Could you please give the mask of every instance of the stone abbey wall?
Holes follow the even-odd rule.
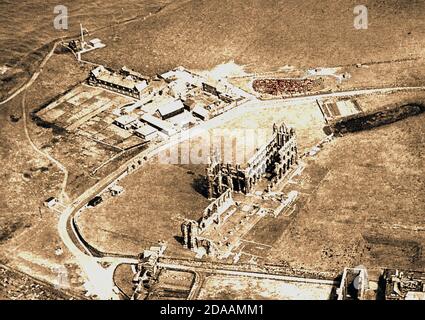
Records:
[[[204,210],[203,215],[200,221],[187,220],[182,224],[181,229],[184,247],[193,251],[197,251],[200,247],[204,248],[207,254],[213,254],[215,250],[213,242],[200,236],[202,233],[213,225],[220,225],[223,219],[222,215],[234,203],[231,190],[227,189],[224,193],[215,200]]]
[[[270,173],[273,178],[279,179],[298,161],[298,153],[295,133],[294,129],[288,129],[283,123],[279,127],[274,124],[272,138],[251,157],[246,165],[242,167],[240,164],[235,165],[222,163],[216,154],[213,156],[207,169],[206,176],[208,184],[208,197],[211,199],[216,198],[222,194],[226,189],[246,194],[250,193],[253,187],[262,177],[266,173]]]

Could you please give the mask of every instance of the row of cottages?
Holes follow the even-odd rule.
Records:
[[[91,85],[101,87],[106,89],[112,91],[128,96],[138,99],[142,99],[142,92],[148,85],[147,79],[141,80],[137,77],[127,72],[120,74],[107,69],[103,66],[99,66],[91,71],[87,82]]]

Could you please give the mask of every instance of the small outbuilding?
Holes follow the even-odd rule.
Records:
[[[47,199],[44,202],[44,206],[48,208],[52,208],[53,207],[58,203],[58,199],[55,198],[55,197],[51,197]]]
[[[124,192],[124,188],[121,186],[117,185],[113,185],[110,189],[110,192],[112,196],[116,196],[122,194]]]
[[[149,125],[144,125],[138,129],[134,131],[135,135],[145,140],[146,141],[150,141],[154,139],[158,134],[158,130],[155,128]]]
[[[209,119],[209,112],[204,108],[198,105],[198,106],[195,107],[192,112],[193,116],[200,118],[200,119],[205,121]]]
[[[132,124],[138,120],[134,117],[129,115],[124,115],[115,119],[113,123],[119,127],[123,129],[128,130],[132,128]]]
[[[181,100],[178,99],[171,102],[164,103],[164,104],[160,106],[157,110],[157,114],[161,117],[162,120],[165,120],[183,112],[184,110],[184,106]]]

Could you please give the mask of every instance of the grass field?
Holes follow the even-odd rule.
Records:
[[[425,115],[407,119],[391,125],[338,138],[325,148],[309,165],[308,169],[304,172],[300,185],[307,184],[317,176],[320,181],[310,193],[310,199],[301,207],[295,220],[275,243],[270,255],[273,261],[285,261],[294,266],[300,266],[318,269],[340,269],[344,266],[364,264],[368,267],[423,268],[424,260],[421,253],[425,240],[424,231],[413,231],[425,223],[422,213],[425,205],[422,195],[425,189],[424,172],[424,150],[425,144],[423,124]]]
[[[369,28],[365,30],[356,30],[353,25],[354,19],[353,9],[358,3],[352,0],[301,1],[293,0],[281,2],[271,0],[245,1],[241,0],[231,1],[213,0],[215,1],[180,1],[165,8],[157,14],[143,21],[138,21],[110,32],[105,32],[101,35],[109,45],[105,50],[90,53],[88,57],[114,66],[128,65],[147,73],[154,73],[172,68],[176,65],[184,65],[193,69],[210,69],[219,64],[232,60],[256,71],[268,71],[290,65],[300,68],[320,66],[335,66],[376,61],[386,61],[423,55],[424,32],[422,15],[425,9],[425,4],[419,1],[409,2],[368,0],[362,3],[369,8]],[[138,53],[135,55],[126,55],[128,51]],[[112,41],[118,35],[120,40]]]
[[[94,31],[131,19],[143,17],[155,12],[167,4],[167,0],[147,1],[127,0],[119,3],[96,0],[88,2],[71,0],[61,1],[60,5],[66,6],[68,10],[68,30],[58,30],[54,28],[53,21],[58,14],[54,13],[54,7],[60,4],[56,1],[27,0],[18,2],[9,0],[0,1],[0,27],[2,31],[0,35],[0,71],[6,66],[5,72],[0,72],[0,98],[26,81],[37,67],[45,55],[51,48],[52,41],[68,36],[78,35],[80,22],[91,32],[90,37],[94,37]]]
[[[0,158],[3,164],[0,173],[4,182],[1,186],[0,233],[0,247],[1,257],[7,260],[9,265],[16,267],[37,277],[56,283],[58,276],[55,267],[66,265],[71,269],[76,267],[70,254],[63,247],[64,253],[58,256],[54,252],[62,245],[56,230],[57,218],[54,213],[43,206],[43,201],[51,196],[56,196],[60,191],[63,175],[54,164],[33,150],[25,136],[22,115],[22,94],[0,108],[0,133],[4,142],[0,148]],[[45,67],[44,71],[33,85],[27,90],[26,95],[27,127],[32,140],[39,147],[57,141],[59,137],[50,130],[36,126],[30,119],[30,111],[40,107],[75,84],[83,80],[87,75],[87,69],[77,66],[71,57],[66,55],[54,55]],[[71,278],[72,286],[81,286],[78,279],[79,270],[69,272]],[[58,81],[57,69],[68,76]]]
[[[162,164],[154,164],[150,163],[120,182],[125,189],[124,193],[118,197],[110,199],[96,208],[83,211],[77,220],[82,233],[87,240],[98,249],[108,252],[126,253],[137,254],[161,240],[166,240],[170,251],[178,250],[182,251],[182,247],[175,237],[180,235],[180,226],[184,218],[198,218],[208,203],[207,199],[195,191],[193,185],[193,179],[203,174],[203,170],[191,171],[184,166],[178,166]]]

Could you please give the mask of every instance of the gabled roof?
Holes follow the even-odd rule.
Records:
[[[195,107],[192,112],[197,114],[205,118],[209,116],[209,112],[204,108],[198,105],[196,106]]]
[[[175,101],[165,103],[160,106],[157,111],[159,112],[161,116],[164,116],[172,113],[176,111],[184,109],[184,106],[181,100],[173,100]]]
[[[171,134],[175,133],[175,129],[174,129],[172,124],[166,121],[160,119],[149,114],[144,114],[141,119],[145,122],[149,123],[149,124],[158,128],[161,130],[165,131],[167,134]]]
[[[148,86],[147,81],[144,80],[140,82],[135,85],[135,87],[139,92],[146,88]]]
[[[154,133],[158,131],[157,129],[152,127],[153,126],[145,125],[135,131],[137,133],[144,136],[147,136]]]
[[[127,125],[137,120],[135,117],[128,115],[124,115],[115,119],[114,121],[123,125]]]

